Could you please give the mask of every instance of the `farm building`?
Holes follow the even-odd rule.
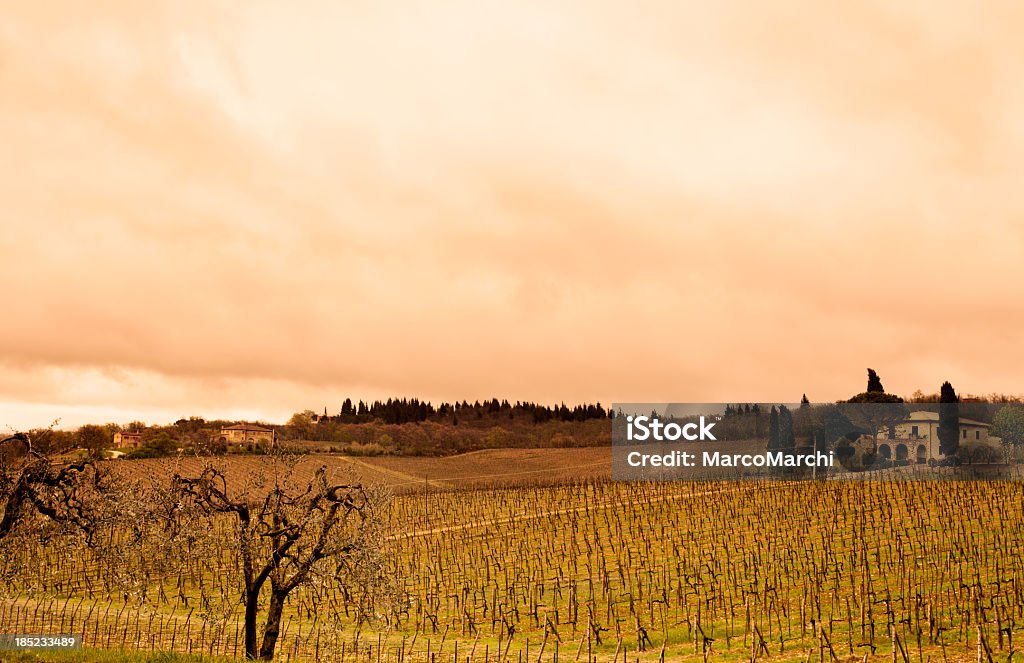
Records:
[[[238,424],[221,428],[219,441],[228,444],[247,445],[258,445],[260,444],[273,445],[276,439],[275,431],[271,429],[251,424]]]
[[[142,446],[142,438],[140,433],[136,432],[123,432],[119,431],[114,434],[113,439],[113,445],[115,449],[134,449]]]
[[[878,454],[885,458],[895,460],[907,460],[913,463],[923,463],[944,458],[939,452],[939,413],[924,410],[911,412],[905,420],[879,433],[878,444]],[[986,445],[995,440],[989,436],[990,424],[960,417],[959,424],[960,446],[975,445]]]

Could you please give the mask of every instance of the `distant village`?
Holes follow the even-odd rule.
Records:
[[[221,426],[219,429],[201,429],[193,438],[193,442],[200,442],[192,445],[204,450],[216,453],[226,453],[232,451],[252,452],[275,448],[277,441],[277,433],[275,429],[248,423]],[[120,457],[150,447],[144,430],[137,429],[113,432],[110,453],[113,457]],[[183,451],[184,447],[167,448],[169,445],[163,443],[164,451]],[[159,438],[160,432],[151,438]]]

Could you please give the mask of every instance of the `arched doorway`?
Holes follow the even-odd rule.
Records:
[[[908,458],[908,449],[906,445],[901,443],[897,445],[896,450],[896,461],[906,461]]]
[[[891,450],[888,444],[880,444],[878,448],[878,455],[882,458],[886,460],[891,459],[892,455]]]
[[[919,464],[923,464],[927,462],[927,449],[924,444],[920,444],[917,448],[916,457],[916,462]]]

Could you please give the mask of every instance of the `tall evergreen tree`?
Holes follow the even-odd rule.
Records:
[[[940,444],[939,453],[947,457],[956,454],[959,448],[960,439],[959,416],[959,398],[950,382],[946,381],[942,385],[940,390],[939,419],[938,435]]]
[[[780,438],[779,434],[780,422],[779,414],[774,405],[773,405],[770,411],[769,420],[769,431],[768,450],[775,451],[780,448]]]
[[[795,447],[795,438],[792,412],[784,405],[780,405],[778,416],[778,448],[784,450],[793,450]]]
[[[884,389],[877,373],[873,369],[869,368],[867,369],[868,375],[868,382],[866,391],[870,393],[873,392],[884,393]]]

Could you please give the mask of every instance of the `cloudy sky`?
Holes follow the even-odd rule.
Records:
[[[889,392],[933,391],[947,378],[962,392],[1023,392],[1024,349],[1024,7],[1020,3],[816,2],[377,1],[131,2],[7,3],[0,19],[0,275],[4,291],[0,346],[0,426],[76,425],[88,421],[170,421],[190,414],[283,420],[301,408],[335,410],[343,397],[502,398],[543,401],[681,401],[837,399],[862,390],[868,365],[878,370]]]

